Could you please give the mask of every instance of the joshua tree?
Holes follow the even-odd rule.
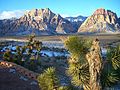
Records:
[[[89,51],[86,55],[86,58],[89,64],[89,71],[90,75],[89,86],[89,90],[101,90],[100,77],[101,72],[102,68],[102,61],[100,48],[99,44],[99,40],[97,38],[95,41],[94,40],[90,49],[90,53]]]
[[[67,40],[63,43],[65,43],[65,47],[67,48],[71,55],[70,59],[69,60],[69,67],[67,73],[68,71],[68,73],[72,78],[72,83],[77,86],[82,86],[83,84],[84,88],[89,88],[89,76],[90,78],[89,73],[89,65],[87,61],[85,56],[88,51],[88,50],[91,45],[91,41],[89,41],[83,40],[77,37],[73,37],[75,36],[72,37],[68,37]]]
[[[15,62],[21,65],[25,63],[23,63],[24,59],[24,54],[22,54],[26,51],[26,47],[24,46],[16,46],[16,54],[14,54],[15,59],[14,57]]]
[[[11,52],[7,47],[7,49],[3,56],[4,60],[9,61],[11,60]]]
[[[42,46],[42,42],[38,41],[39,40],[34,40],[35,36],[36,35],[31,35],[29,38],[28,44],[25,46],[27,49],[27,60],[25,61],[28,61],[24,64],[26,64],[25,67],[26,67],[33,71],[36,71],[37,69],[38,63],[40,66],[40,61],[36,61],[36,60],[40,60],[40,53]],[[36,52],[33,52],[33,50],[36,50]]]
[[[55,68],[52,67],[48,68],[48,69],[44,71],[44,73],[39,75],[37,80],[38,80],[40,88],[43,90],[57,90],[59,83],[58,85],[58,80],[56,75],[55,72]]]
[[[71,55],[70,59],[69,60],[69,66],[67,71],[69,75],[70,75],[72,79],[72,83],[77,86],[83,86],[84,90],[100,90],[104,88],[105,87],[111,86],[117,83],[119,79],[118,76],[119,76],[118,73],[120,70],[120,47],[113,48],[109,50],[108,50],[107,54],[107,58],[104,60],[102,60],[101,56],[101,52],[99,44],[99,40],[97,39],[96,38],[93,42],[81,39],[77,37],[70,37],[66,39],[64,43],[65,43],[65,47],[67,48]]]
[[[28,49],[28,55],[32,55],[31,54],[33,50],[37,50],[36,55],[36,60],[38,60],[40,58],[39,55],[40,52],[42,47],[42,42],[38,41],[39,40],[34,40],[35,36],[36,35],[32,35],[29,37],[29,41],[27,45]]]
[[[103,68],[101,74],[101,80],[102,88],[104,89],[106,87],[110,87],[116,84],[117,84],[117,83],[120,79],[120,45],[119,45],[115,47],[110,47],[107,51],[106,60],[103,60]]]
[[[35,40],[34,42],[34,46],[36,49],[37,50],[36,54],[36,58],[38,61],[40,57],[39,56],[42,46],[42,42]]]

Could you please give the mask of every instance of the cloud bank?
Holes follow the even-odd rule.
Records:
[[[60,14],[63,18],[68,17],[76,17],[80,15],[80,14],[68,15],[70,14]]]
[[[16,10],[12,11],[2,11],[0,14],[0,19],[4,19],[17,18],[22,17],[20,16],[24,15],[24,12],[26,11],[22,10]]]
[[[0,12],[0,20],[5,19],[18,18],[19,18],[25,14],[25,12],[28,12],[30,10],[14,10],[12,11],[4,11]],[[60,14],[63,18],[68,17],[69,17],[71,16],[67,14]],[[71,15],[72,17],[76,17],[80,15],[78,14],[73,14],[75,15]]]

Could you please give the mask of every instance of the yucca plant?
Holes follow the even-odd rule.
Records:
[[[71,78],[72,83],[77,86],[84,87],[84,89],[88,90],[92,90],[90,88],[91,86],[89,84],[90,76],[89,67],[91,66],[89,66],[87,61],[85,57],[85,54],[90,51],[89,50],[91,46],[91,40],[85,40],[79,38],[79,37],[73,36],[75,37],[70,37],[65,40],[67,41],[64,41],[65,46],[68,51],[69,51],[71,55],[69,61],[69,66],[67,72],[68,74]],[[106,54],[106,59],[101,61],[102,69],[100,75],[101,76],[99,80],[100,80],[101,84],[100,84],[103,90],[106,87],[110,87],[116,84],[119,80],[119,77],[118,79],[120,72],[120,46],[115,47],[117,48],[112,48],[108,49],[107,56]],[[100,51],[99,53],[101,53]],[[100,58],[101,60],[101,57]]]
[[[108,49],[107,56],[107,60],[112,66],[115,70],[119,69],[120,67],[120,45],[119,45],[115,47],[111,47]]]
[[[101,74],[101,79],[102,89],[104,89],[106,87],[111,87],[115,85],[115,83],[116,85],[119,80],[118,75],[114,70],[107,70],[103,69],[102,73]],[[103,67],[105,68],[106,67],[108,66]]]
[[[49,68],[43,72],[43,73],[39,75],[37,79],[39,83],[40,88],[43,90],[57,90],[57,89],[59,85],[57,77],[55,73],[55,68],[51,67]]]
[[[38,41],[39,40],[34,40],[35,36],[36,35],[31,35],[29,38],[28,44],[27,45],[28,51],[27,52],[29,56],[30,56],[33,50],[37,50],[36,55],[36,60],[39,60],[40,59],[39,55],[42,47],[42,42]]]
[[[103,88],[106,87],[111,87],[116,84],[117,84],[118,81],[119,83],[120,77],[120,46],[119,45],[115,47],[109,47],[107,51],[106,60],[104,60],[104,64],[103,69],[101,75],[101,83]]]
[[[85,58],[85,54],[89,51],[89,47],[91,46],[91,40],[87,41],[79,38],[80,37],[73,36],[72,37],[68,37],[66,41],[64,43],[67,50],[68,48],[69,53],[70,51],[71,56],[69,60],[69,66],[67,72],[69,76],[70,74],[72,82],[75,86],[81,86],[79,87],[85,86],[83,87],[89,88],[89,76],[90,78],[89,73],[89,67],[88,63]]]
[[[8,48],[5,53],[3,55],[3,59],[7,61],[10,61],[11,59],[11,52]]]
[[[70,53],[70,54],[74,56],[79,57],[79,55],[85,55],[88,51],[88,50],[91,46],[92,42],[89,38],[89,40],[81,39],[80,38],[75,36],[70,36],[72,37],[68,37],[64,42],[64,44],[66,48]]]

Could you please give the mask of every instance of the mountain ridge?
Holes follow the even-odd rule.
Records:
[[[87,17],[83,16],[73,17],[69,17],[63,18],[61,15],[53,13],[49,8],[44,8],[46,9],[33,9],[29,11],[28,11],[21,17],[17,19],[16,18],[0,20],[0,36],[4,36],[16,35],[28,35],[33,33],[37,35],[49,35],[66,34],[83,33],[105,33],[112,32],[112,33],[116,32],[120,32],[120,17],[118,18],[116,13],[115,13],[110,10],[106,10],[102,8],[97,9],[91,16]]]
[[[101,8],[99,9],[98,9],[90,16],[83,22],[85,23],[81,23],[83,24],[79,27],[78,31],[79,33],[82,32],[100,32],[98,33],[102,32],[106,33],[107,32],[120,32],[120,26],[118,22],[119,20],[116,13],[115,13],[110,10],[106,10],[102,8]]]
[[[77,32],[77,30],[75,30],[75,29],[69,21],[61,17],[59,14],[57,15],[54,13],[48,8],[44,9],[34,9],[26,13],[21,17],[19,19],[11,20],[2,20],[0,23],[1,23],[0,30],[1,34],[8,35],[25,35],[29,34],[34,33],[38,35],[44,35],[59,34],[63,34]]]

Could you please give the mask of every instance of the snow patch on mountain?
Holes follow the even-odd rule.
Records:
[[[79,16],[75,17],[66,17],[67,20],[71,22],[76,22],[81,21],[81,22],[85,21],[87,17],[83,16]]]

